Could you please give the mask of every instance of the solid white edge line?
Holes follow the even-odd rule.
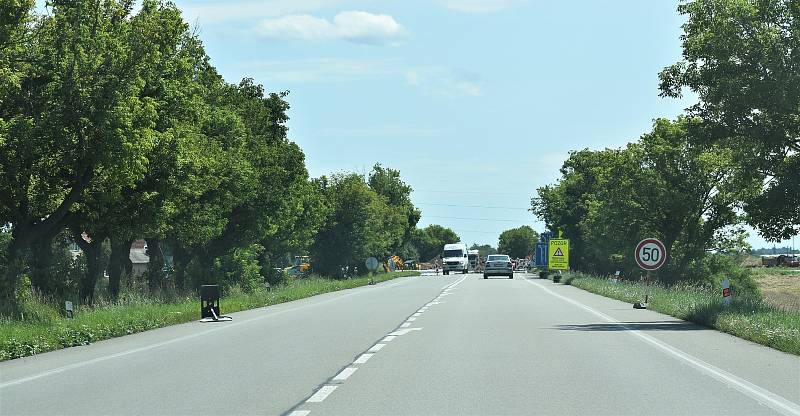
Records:
[[[337,381],[341,381],[345,380],[351,376],[357,369],[356,367],[347,367],[334,377],[333,380]]]
[[[375,354],[369,353],[364,353],[359,356],[353,363],[356,364],[364,364]]]
[[[310,397],[305,401],[308,403],[316,403],[321,402],[327,398],[333,391],[337,389],[338,386],[324,385],[316,392]]]
[[[735,388],[741,392],[783,414],[791,416],[800,416],[800,405],[799,405],[730,373],[652,337],[588,306],[559,294],[536,282],[524,278],[527,283],[535,285],[552,295],[575,305],[609,322],[618,324],[628,329],[630,334],[674,357],[683,360],[716,379]]]
[[[0,390],[14,385],[21,384],[81,367],[125,356],[158,348],[164,346],[207,335],[207,334],[228,329],[252,322],[277,316],[305,308],[322,305],[363,293],[362,291],[355,291],[348,293],[342,293],[330,292],[334,297],[313,303],[313,297],[303,298],[295,301],[310,301],[296,307],[276,311],[263,315],[230,323],[214,328],[178,337],[173,339],[144,346],[66,365],[25,377],[0,383]],[[391,286],[363,287],[368,290],[380,287],[389,287]],[[267,306],[263,308],[286,305],[285,303]],[[192,321],[177,325],[191,325]],[[115,337],[104,341],[119,339],[124,337]],[[407,282],[399,281],[395,285]],[[36,358],[36,355],[24,358]],[[171,325],[157,329],[169,328]]]

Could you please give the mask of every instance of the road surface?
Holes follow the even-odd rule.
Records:
[[[189,323],[0,364],[0,414],[73,415],[115,414],[248,415],[396,415],[535,414],[638,415],[647,414],[800,415],[800,358],[646,310],[633,310],[630,305],[520,273],[513,280],[502,278],[483,279],[477,274],[411,277],[231,315],[233,323]]]

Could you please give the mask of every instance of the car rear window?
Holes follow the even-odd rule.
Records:
[[[506,262],[509,258],[508,256],[502,255],[489,255],[487,259],[487,261],[501,261],[506,260]]]

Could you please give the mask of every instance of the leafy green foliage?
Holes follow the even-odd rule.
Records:
[[[78,308],[74,320],[56,319],[50,311],[42,314],[50,318],[36,322],[3,322],[0,326],[0,361],[33,355],[39,353],[72,346],[85,345],[98,341],[198,319],[198,302],[193,295],[173,302],[157,301],[150,299],[136,299],[93,308]],[[329,292],[369,285],[371,280],[378,283],[400,277],[417,275],[418,272],[380,273],[374,276],[342,280],[325,279],[315,276],[305,279],[293,280],[267,291],[261,288],[246,293],[228,290],[221,300],[221,308],[224,314],[291,301]],[[40,302],[35,308],[50,308]]]
[[[409,220],[419,215],[407,199],[411,189],[399,181],[399,175],[391,171],[385,171],[377,164],[372,175],[373,183],[380,193],[368,184],[363,177],[355,173],[335,175],[329,179],[322,178],[322,187],[330,212],[311,247],[312,266],[314,270],[331,276],[339,275],[342,267],[358,268],[361,272],[366,271],[363,261],[372,256],[384,260],[400,249],[416,223]],[[389,187],[385,186],[387,181],[400,185]],[[399,189],[401,193],[394,193]]]
[[[741,177],[746,181],[756,178],[768,181],[762,192],[746,199],[750,223],[757,227],[766,238],[777,240],[786,239],[800,232],[800,99],[800,74],[797,70],[800,60],[800,9],[795,0],[755,1],[731,0],[698,0],[679,5],[679,11],[689,19],[683,27],[683,60],[664,69],[660,75],[662,96],[680,97],[685,87],[699,95],[700,101],[689,109],[691,114],[703,118],[708,134],[695,136],[694,140],[716,143],[730,151],[743,168]]]
[[[456,243],[460,241],[460,237],[451,229],[439,225],[433,224],[421,229],[413,230],[411,242],[418,252],[421,260],[427,262],[442,254],[443,246],[446,244]]]
[[[498,252],[503,254],[507,254],[512,258],[524,258],[534,253],[536,244],[538,241],[538,234],[529,226],[522,226],[517,228],[506,230],[501,233],[499,237]]]
[[[665,243],[669,259],[667,265],[658,271],[657,276],[665,282],[697,278],[689,272],[691,262],[701,259],[709,249],[719,246],[725,229],[740,222],[736,212],[743,198],[759,185],[754,180],[746,183],[741,180],[740,167],[734,162],[730,151],[711,145],[703,145],[692,137],[706,131],[698,119],[679,118],[675,121],[660,119],[655,122],[653,131],[623,149],[573,152],[562,168],[562,178],[557,185],[539,188],[539,197],[532,201],[532,211],[548,224],[548,228],[564,230],[565,237],[572,239],[573,267],[596,273],[610,273],[616,270],[637,270],[633,256],[634,247],[642,238],[657,237]]]
[[[486,244],[482,245],[474,244],[468,249],[473,250],[478,250],[481,257],[485,259],[487,255],[493,254],[497,254],[498,250],[490,245]]]

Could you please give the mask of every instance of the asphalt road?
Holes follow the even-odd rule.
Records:
[[[500,414],[631,414],[800,415],[800,358],[645,310],[633,310],[630,305],[518,273],[513,280],[502,278],[485,279],[474,274],[412,277],[235,314],[233,323],[185,324],[0,364],[0,414],[168,414],[253,415]]]

